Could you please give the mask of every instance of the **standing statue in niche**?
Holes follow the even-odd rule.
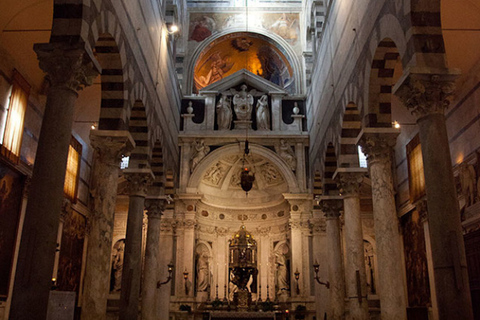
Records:
[[[286,141],[283,138],[280,142],[280,147],[279,154],[282,159],[290,166],[291,170],[295,171],[296,169],[296,160],[295,155],[290,145],[288,145]]]
[[[474,188],[476,180],[476,174],[473,165],[464,162],[464,163],[460,164],[459,169],[459,174],[460,182],[462,190],[462,195],[464,196],[465,204],[465,208],[473,204],[475,200]]]
[[[209,257],[207,253],[203,252],[199,254],[197,261],[197,292],[204,292],[208,290],[210,283],[209,262]]]
[[[198,163],[207,155],[210,150],[209,146],[208,148],[205,144],[203,139],[199,141],[198,140],[193,142],[192,146],[194,150],[191,160],[191,170],[193,171]]]
[[[256,110],[257,130],[269,130],[270,128],[270,114],[268,106],[268,97],[267,95],[264,95],[257,101]]]
[[[226,94],[222,94],[222,95],[216,107],[217,121],[219,131],[220,130],[229,130],[231,125],[232,117],[231,101],[230,100]]]
[[[376,292],[375,283],[374,278],[375,280],[374,265],[374,255],[373,248],[370,242],[364,240],[364,253],[366,272],[366,279],[368,291],[369,294],[375,294]]]
[[[275,254],[276,273],[277,277],[276,276],[277,284],[277,290],[278,295],[286,294],[289,290],[288,280],[287,276],[288,272],[286,263],[286,259],[285,255],[281,252],[277,251]]]
[[[112,289],[113,292],[119,292],[121,289],[122,276],[123,268],[124,256],[125,244],[125,240],[123,239],[116,242],[113,248],[112,274],[113,272],[112,278],[113,282]]]
[[[244,84],[242,84],[240,92],[235,94],[233,98],[234,110],[239,121],[251,121],[251,115],[253,107],[254,99],[252,95],[246,91],[248,87]]]

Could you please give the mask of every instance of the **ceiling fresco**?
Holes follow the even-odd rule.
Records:
[[[226,35],[215,40],[203,50],[196,62],[194,69],[194,92],[197,92],[203,88],[224,78],[242,69],[245,69],[279,86],[289,92],[294,91],[294,74],[291,65],[283,52],[275,45],[267,40],[267,38],[258,34],[241,32]]]

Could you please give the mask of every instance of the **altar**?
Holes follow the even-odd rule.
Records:
[[[276,320],[276,312],[252,312],[230,311],[213,311],[209,313],[209,320],[240,320],[244,319],[253,320],[259,319],[264,320]]]

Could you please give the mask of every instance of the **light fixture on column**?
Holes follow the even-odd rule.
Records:
[[[297,268],[294,274],[296,282],[296,292],[298,296],[300,294],[299,283],[298,285],[300,273],[298,270],[298,268]]]
[[[162,282],[158,281],[157,284],[157,288],[159,288],[163,285],[168,283],[172,278],[172,277],[174,266],[172,262],[170,262],[167,267],[168,267],[168,276],[166,280],[167,281]]]
[[[324,285],[325,285],[328,290],[330,286],[330,285],[328,281],[324,282],[321,281],[318,275],[319,269],[319,265],[317,261],[315,261],[315,263],[313,265],[315,273],[315,278],[314,278],[319,284]]]
[[[168,28],[168,33],[171,35],[173,35],[179,31],[179,29],[177,25],[173,24],[171,24]]]
[[[185,291],[185,295],[188,295],[189,294],[188,283],[188,274],[189,274],[185,268],[185,271],[183,272],[184,280]]]

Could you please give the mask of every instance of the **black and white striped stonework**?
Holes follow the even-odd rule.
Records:
[[[361,130],[361,118],[360,113],[357,107],[354,103],[349,103],[346,108],[344,113],[341,134],[341,140],[339,162],[340,167],[358,167],[359,163],[358,150],[356,144],[356,140]]]
[[[133,105],[130,116],[129,125],[129,130],[134,140],[136,145],[130,156],[130,161],[129,168],[146,168],[150,167],[149,158],[150,149],[149,142],[149,136],[147,120],[144,104],[140,101],[136,101]]]
[[[335,149],[332,143],[329,143],[327,147],[325,158],[325,165],[324,178],[323,191],[325,195],[338,195],[339,193],[338,188],[336,183],[333,179],[333,176],[337,168],[337,160],[336,156]]]
[[[395,67],[399,61],[399,55],[398,50],[394,42],[389,39],[385,39],[379,43],[373,59],[369,87],[369,111],[366,120],[366,127],[391,127],[391,106],[393,79],[395,71]]]

